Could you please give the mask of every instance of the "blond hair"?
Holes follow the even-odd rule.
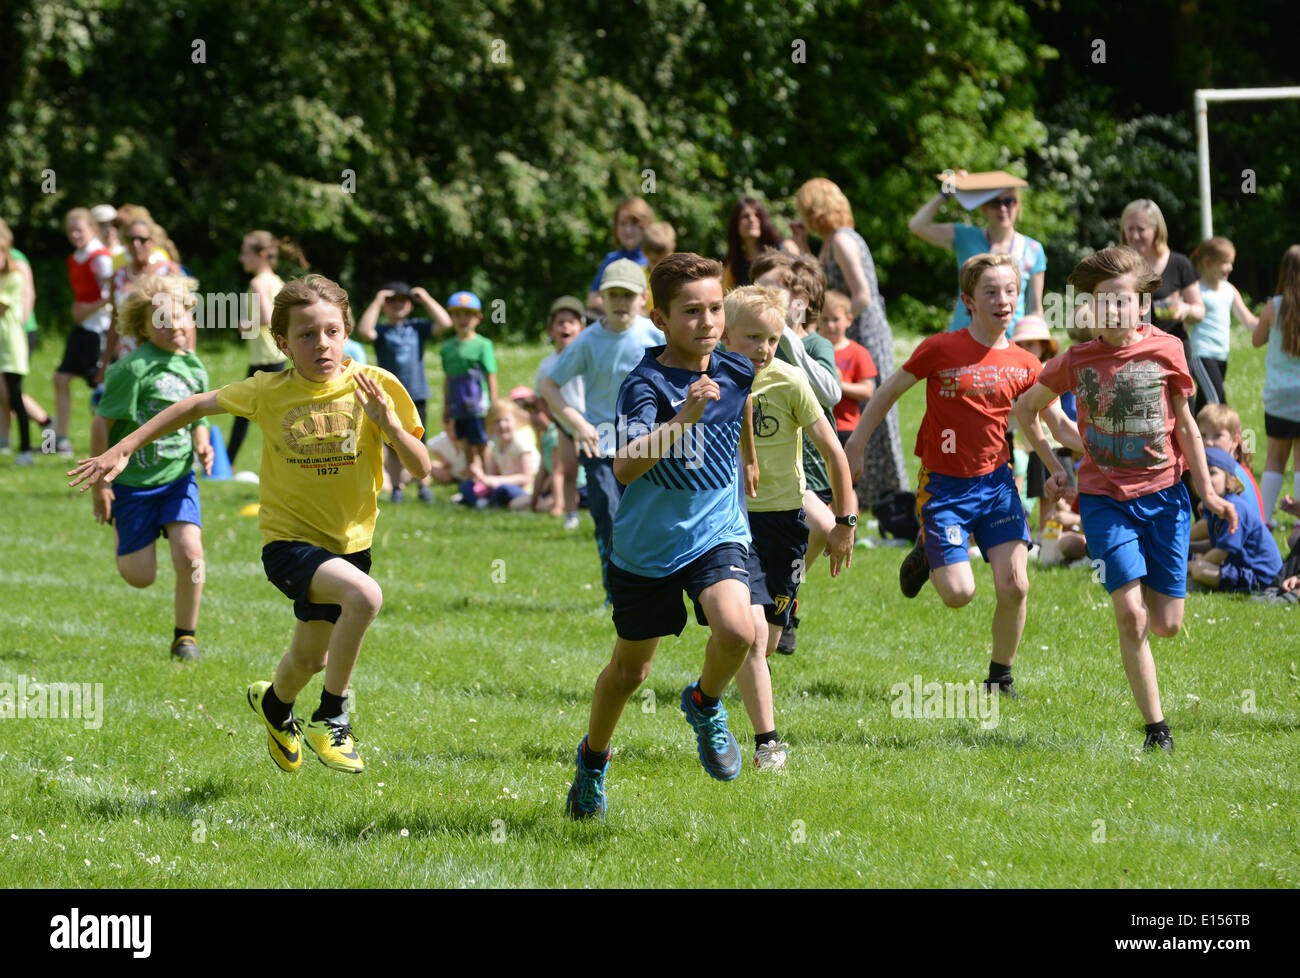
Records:
[[[1253,467],[1253,453],[1246,451],[1241,440],[1243,429],[1239,413],[1227,404],[1217,403],[1207,403],[1196,416],[1198,430],[1204,435],[1218,431],[1227,431],[1238,439],[1238,446],[1232,454],[1237,461],[1248,469]]]
[[[645,227],[642,249],[646,254],[666,255],[676,250],[676,237],[675,230],[670,223],[663,221],[657,221]]]
[[[1219,236],[1212,236],[1201,242],[1193,252],[1191,257],[1198,269],[1215,262],[1232,261],[1235,257],[1235,247],[1231,241],[1225,237]]]
[[[195,279],[173,275],[145,275],[136,280],[134,287],[116,311],[114,328],[121,336],[131,338],[141,343],[148,342],[150,325],[163,306],[170,306],[178,300],[185,309],[192,309],[198,304],[198,297],[194,291],[198,284]],[[170,303],[156,297],[170,297]]]
[[[320,274],[311,274],[304,277],[287,282],[275,296],[270,328],[273,336],[287,338],[289,321],[292,309],[321,302],[333,305],[340,310],[345,330],[345,336],[351,336],[353,325],[347,292],[337,283]]]
[[[998,267],[1010,267],[1015,274],[1018,292],[1021,287],[1020,268],[1014,258],[1008,254],[983,253],[975,255],[965,261],[960,270],[959,277],[960,289],[963,294],[973,297],[981,277],[987,270]]]
[[[782,290],[771,287],[749,285],[735,288],[724,298],[724,312],[727,329],[733,328],[746,318],[752,318],[769,327],[775,328],[780,332],[784,330],[788,308],[787,300]]]
[[[1156,254],[1163,255],[1169,251],[1167,226],[1161,210],[1157,204],[1151,199],[1144,198],[1131,201],[1122,211],[1120,223],[1120,242],[1126,241],[1124,229],[1129,217],[1136,213],[1142,213],[1150,217],[1154,225],[1155,233],[1153,246]]]
[[[810,230],[820,234],[823,229],[832,231],[841,227],[855,227],[850,204],[838,185],[826,178],[814,178],[805,182],[798,190],[796,196],[796,208]]]
[[[498,398],[491,403],[485,422],[489,429],[493,427],[505,413],[511,414],[519,427],[525,427],[529,425],[530,421],[527,411],[519,404],[514,401],[503,398]]]
[[[833,309],[838,309],[851,316],[851,309],[852,305],[850,297],[839,290],[831,289],[825,292],[823,303],[823,314],[830,312]]]
[[[71,209],[66,213],[64,221],[65,228],[73,223],[84,223],[97,230],[98,225],[95,221],[91,212],[88,208],[80,207],[76,207]]]

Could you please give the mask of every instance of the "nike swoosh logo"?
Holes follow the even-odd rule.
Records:
[[[748,575],[745,569],[737,567],[733,565],[729,565],[729,570],[739,573]]]
[[[291,763],[298,763],[301,752],[297,751],[290,752],[274,737],[269,737],[270,741],[274,744],[287,761]]]
[[[670,407],[677,407],[684,403],[687,398],[683,398],[674,402],[670,401]]]

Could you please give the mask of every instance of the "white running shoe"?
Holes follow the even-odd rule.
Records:
[[[778,771],[784,768],[787,758],[787,745],[779,741],[770,741],[758,747],[754,756],[755,767],[760,771]]]

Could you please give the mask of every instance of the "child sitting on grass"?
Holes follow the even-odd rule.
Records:
[[[303,742],[328,768],[356,774],[364,769],[347,712],[347,692],[365,634],[382,606],[382,590],[369,574],[379,486],[382,482],[382,442],[393,446],[412,475],[423,479],[431,467],[413,402],[395,377],[378,367],[358,365],[343,355],[343,343],[353,328],[346,290],[323,276],[311,275],[287,283],[275,297],[270,330],[293,368],[276,374],[261,372],[239,383],[187,397],[167,408],[98,457],[84,460],[71,473],[71,485],[111,483],[140,449],[163,436],[213,414],[234,413],[250,418],[263,431],[259,521],[263,537],[262,562],[268,578],[293,603],[297,624],[289,651],[282,657],[273,680],[253,682],[246,691],[247,702],[267,728],[269,754],[283,772],[299,769]],[[316,672],[326,671],[319,706],[308,723],[300,726],[293,714],[294,701]]]
[[[1283,562],[1271,533],[1265,526],[1254,500],[1247,497],[1245,488],[1235,474],[1237,463],[1223,448],[1208,446],[1205,450],[1211,483],[1215,492],[1237,509],[1238,522],[1235,531],[1229,531],[1225,520],[1211,513],[1207,515],[1210,551],[1191,560],[1189,571],[1197,583],[1211,590],[1257,592],[1275,584]]]
[[[470,477],[461,483],[461,502],[467,505],[483,507],[496,506],[517,510],[530,509],[532,500],[531,491],[540,462],[540,456],[529,423],[527,412],[512,400],[499,399],[493,402],[486,422],[491,433],[484,465],[479,465],[475,459],[470,461]]]
[[[175,627],[169,652],[176,661],[197,661],[201,656],[195,637],[204,579],[199,490],[192,470],[196,458],[211,475],[213,456],[207,422],[200,419],[134,451],[113,484],[101,480],[92,486],[95,520],[114,526],[118,571],[131,587],[147,588],[155,581],[157,571],[156,538],[167,537],[175,573]],[[120,443],[161,411],[207,388],[208,375],[197,355],[185,349],[185,330],[192,324],[192,310],[199,298],[190,290],[194,281],[175,277],[147,276],[138,281],[119,309],[115,328],[137,344],[131,353],[109,367],[101,400],[91,428],[91,451],[97,455]]]

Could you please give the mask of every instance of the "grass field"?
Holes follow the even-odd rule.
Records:
[[[561,813],[594,682],[613,645],[588,518],[576,534],[541,516],[469,511],[446,502],[381,506],[373,572],[386,597],[356,669],[354,722],[368,768],[359,778],[333,773],[309,758],[296,776],[281,775],[266,753],[264,730],[243,701],[248,682],[270,677],[292,631],[291,607],[263,576],[256,520],[236,515],[258,490],[235,482],[203,483],[207,580],[199,633],[205,661],[189,668],[170,664],[171,574],[165,552],[156,585],[133,592],[114,571],[110,531],[93,523],[89,499],[66,489],[65,460],[45,456],[25,471],[0,458],[0,509],[7,525],[0,571],[0,683],[103,683],[102,727],[76,719],[0,720],[0,882],[9,887],[625,886],[1294,887],[1300,884],[1300,679],[1296,613],[1219,595],[1192,595],[1181,636],[1154,642],[1165,709],[1177,742],[1175,755],[1141,755],[1142,725],[1123,676],[1109,602],[1088,571],[1031,567],[1030,611],[1015,675],[1024,700],[1003,706],[993,730],[975,720],[895,718],[893,684],[980,679],[987,668],[993,591],[986,566],[976,566],[979,595],[965,610],[945,610],[930,587],[910,603],[896,589],[899,549],[859,547],[850,572],[832,582],[822,561],[805,585],[798,655],[772,658],[779,726],[792,748],[787,772],[718,784],[703,774],[677,696],[698,674],[706,632],[696,626],[662,643],[650,681],[631,702],[616,736],[606,824],[570,824]],[[1228,393],[1262,448],[1262,356],[1237,334]],[[540,347],[501,351],[502,389],[531,380]],[[243,377],[239,351],[201,349],[215,384]],[[29,388],[48,407],[56,341],[52,336],[36,359]],[[909,452],[924,401],[919,386],[902,403]],[[725,701],[748,757],[752,735],[733,686]],[[75,445],[84,453],[89,426],[84,387],[76,392]],[[246,467],[259,457],[256,428],[240,456]],[[299,715],[315,704],[319,678],[302,694]]]

